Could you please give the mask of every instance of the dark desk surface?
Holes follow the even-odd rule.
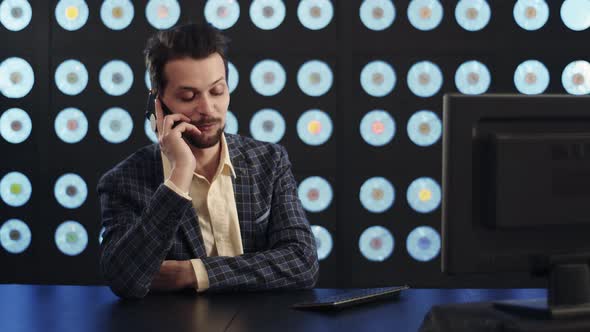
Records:
[[[306,291],[251,293],[201,294],[188,293],[151,295],[140,301],[120,301],[107,287],[95,286],[58,286],[0,285],[0,331],[7,332],[53,331],[58,332],[131,331],[233,331],[323,331],[417,331],[425,315],[434,304],[471,302],[503,299],[545,297],[545,291],[536,289],[520,290],[452,289],[411,289],[404,292],[400,300],[372,303],[335,312],[300,311],[289,308],[291,304],[311,299],[318,295],[337,293],[337,289],[318,289]]]

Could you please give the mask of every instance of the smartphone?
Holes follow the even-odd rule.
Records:
[[[145,112],[146,117],[150,122],[152,128],[156,133],[157,131],[156,119],[157,119],[155,107],[155,100],[158,95],[150,90],[147,103],[146,110],[146,114]],[[160,99],[160,103],[164,114],[164,116],[172,114],[169,108],[163,103],[162,99]],[[182,121],[178,121],[172,126],[174,127]]]

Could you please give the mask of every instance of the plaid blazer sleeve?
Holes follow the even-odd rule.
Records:
[[[272,145],[278,148],[278,152],[271,165],[266,169],[272,169],[271,174],[263,174],[272,179],[270,209],[266,231],[267,250],[251,252],[235,257],[206,257],[202,258],[208,274],[210,286],[208,292],[227,290],[256,290],[281,289],[308,289],[314,287],[318,279],[319,269],[315,240],[297,194],[297,185],[291,170],[291,165],[286,151],[282,146]],[[260,203],[252,201],[253,205]]]
[[[173,242],[173,238],[180,224],[179,220],[187,209],[191,209],[191,202],[178,195],[162,183],[154,190],[146,190],[143,179],[152,176],[140,168],[127,167],[123,169],[115,167],[100,179],[97,189],[100,199],[102,223],[105,228],[103,239],[100,249],[100,270],[105,280],[115,294],[123,298],[142,298],[148,293],[153,277],[157,273]]]

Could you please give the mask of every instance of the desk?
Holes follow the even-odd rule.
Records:
[[[523,290],[429,289],[411,289],[404,292],[399,301],[372,303],[338,312],[315,312],[290,309],[291,304],[325,294],[334,294],[338,289],[316,289],[309,291],[213,294],[167,294],[151,295],[140,301],[121,301],[105,286],[49,286],[27,285],[0,285],[0,331],[5,332],[90,332],[123,331],[128,332],[167,331],[197,331],[204,332],[227,331],[282,331],[322,331],[417,331],[425,315],[434,304],[471,302],[516,298],[545,297],[545,291],[536,289]]]

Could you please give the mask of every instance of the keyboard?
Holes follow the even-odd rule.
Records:
[[[320,296],[311,301],[303,302],[292,305],[291,307],[297,309],[336,309],[353,306],[363,303],[372,302],[384,299],[397,299],[402,291],[408,289],[410,286],[405,285],[403,286],[396,286],[377,288],[345,290],[341,293],[334,295]]]

